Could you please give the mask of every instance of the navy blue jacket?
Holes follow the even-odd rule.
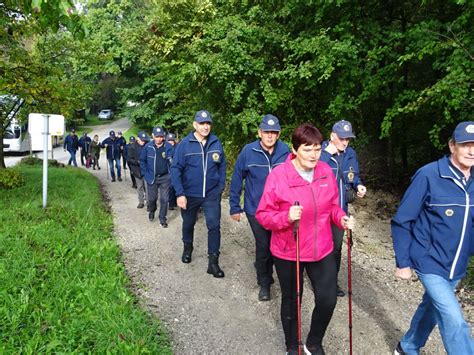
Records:
[[[123,149],[121,141],[117,138],[116,137],[113,141],[111,137],[106,137],[101,144],[102,147],[105,147],[107,144],[106,151],[106,155],[107,159],[119,159],[121,150]]]
[[[163,142],[164,146],[164,155],[162,154],[161,156],[157,154],[158,149],[155,144],[154,140],[152,140],[146,144],[140,154],[140,167],[141,173],[144,178],[148,184],[152,185],[154,182],[157,175],[163,176],[161,175],[169,174],[171,162],[173,157],[173,146],[165,141]]]
[[[90,147],[92,140],[89,136],[82,136],[79,140],[79,145],[83,151],[85,153],[89,152],[90,148]]]
[[[357,190],[357,186],[363,184],[360,175],[359,165],[356,152],[353,148],[347,147],[345,151],[338,154],[340,156],[332,155],[324,149],[329,145],[329,141],[324,141],[322,144],[322,150],[320,160],[329,164],[336,178],[339,191],[339,203],[346,213],[348,212],[347,190],[352,189],[356,192]]]
[[[176,192],[176,196],[204,197],[208,194],[216,191],[221,194],[224,189],[226,178],[226,169],[227,163],[222,145],[218,138],[213,134],[209,134],[206,145],[203,147],[192,132],[185,137],[177,146],[175,151],[171,168],[171,182]]]
[[[401,268],[410,267],[422,273],[436,274],[450,280],[459,279],[465,276],[470,256],[473,254],[472,246],[474,235],[473,225],[474,213],[474,183],[472,175],[469,182],[464,182],[464,175],[450,163],[449,158],[445,156],[439,160],[426,165],[417,171],[412,180],[391,223],[393,241],[397,267]]]
[[[67,135],[64,141],[64,149],[65,149],[69,152],[75,153],[77,151],[78,147],[78,139],[77,135],[73,134],[75,135],[68,134],[70,135]]]
[[[264,151],[260,143],[260,139],[255,141],[244,146],[239,155],[236,162],[233,173],[230,186],[230,213],[231,215],[243,212],[244,211],[254,216],[262,195],[267,177],[272,169],[284,162],[289,153],[289,149],[287,145],[278,140],[275,145],[273,153],[270,161],[268,156]],[[240,198],[244,181],[245,179],[244,210],[242,210],[240,203]]]
[[[115,138],[119,141],[119,142],[121,146],[121,153],[126,160],[127,154],[127,145],[126,140],[123,136]]]

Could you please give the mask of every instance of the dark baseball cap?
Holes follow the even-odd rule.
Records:
[[[194,120],[199,123],[206,123],[204,122],[212,123],[212,118],[210,113],[206,110],[199,110],[201,111],[197,111],[195,115]]]
[[[150,139],[148,135],[147,135],[145,131],[140,131],[139,133],[138,131],[137,137],[141,140],[145,142],[148,142]]]
[[[474,142],[474,122],[472,121],[466,121],[459,123],[456,127],[453,133],[453,138],[456,143],[459,143]]]
[[[263,131],[277,131],[277,132],[281,131],[281,129],[278,118],[275,116],[271,114],[265,114],[267,115],[263,116],[262,121],[259,126],[259,129]]]
[[[336,133],[338,137],[344,139],[351,138],[355,138],[355,136],[352,130],[352,126],[350,122],[345,120],[342,120],[337,122],[333,125],[332,132]]]

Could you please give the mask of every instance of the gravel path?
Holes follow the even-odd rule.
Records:
[[[222,240],[220,264],[226,275],[224,279],[217,279],[206,273],[207,263],[207,235],[203,215],[197,222],[195,232],[195,248],[192,264],[182,264],[180,258],[182,249],[181,234],[181,218],[178,210],[169,211],[169,229],[161,228],[158,221],[149,222],[146,211],[137,209],[136,189],[132,189],[129,174],[124,181],[111,183],[107,178],[104,158],[100,158],[103,170],[90,172],[99,179],[110,201],[115,223],[115,232],[123,254],[124,262],[136,293],[140,296],[142,305],[161,320],[170,334],[175,354],[284,354],[285,349],[279,314],[280,302],[278,281],[272,289],[272,301],[259,302],[254,267],[254,244],[248,221],[234,222],[229,217],[227,199],[222,201],[223,215],[221,226]],[[409,322],[421,295],[422,289],[418,281],[397,281],[394,277],[394,263],[387,215],[379,215],[394,202],[387,202],[388,197],[373,194],[369,191],[365,200],[352,208],[356,219],[355,242],[353,250],[353,340],[354,354],[390,354]],[[349,353],[348,328],[348,297],[338,298],[338,303],[324,341],[326,354]],[[312,302],[312,292],[306,287],[303,302],[303,335],[306,334]],[[423,351],[427,354],[441,354],[445,353],[436,330]],[[346,260],[344,251],[340,281],[341,285],[346,285]],[[114,129],[126,130],[128,124],[124,119],[114,123]],[[465,311],[472,324],[473,317],[472,305],[466,305]],[[96,128],[102,137],[111,127]]]

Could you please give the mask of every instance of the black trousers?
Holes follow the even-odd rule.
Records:
[[[301,297],[303,294],[303,271],[305,270],[311,282],[314,292],[314,297],[315,307],[313,308],[310,328],[306,342],[307,346],[312,347],[317,344],[321,344],[337,302],[336,264],[335,262],[334,253],[331,253],[320,261],[310,262],[300,262]],[[281,319],[285,337],[285,343],[288,350],[297,350],[298,343],[297,338],[297,305],[296,282],[296,262],[281,259],[274,257],[274,262],[280,285],[282,295],[281,308]]]
[[[339,229],[336,225],[332,224],[332,226],[331,224],[334,247],[334,252],[336,260],[336,265],[337,273],[339,273],[341,263],[342,249],[343,240],[344,234],[344,230]]]
[[[273,275],[273,258],[270,251],[271,231],[265,229],[259,224],[254,215],[246,213],[246,215],[255,239],[255,251],[256,259],[255,264],[257,276],[257,283],[261,286],[269,286],[274,283]]]

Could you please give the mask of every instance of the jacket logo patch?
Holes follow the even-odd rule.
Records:
[[[166,155],[165,151],[164,153],[163,151],[162,154],[161,154],[163,159],[165,159]]]
[[[445,215],[449,217],[450,217],[454,215],[454,211],[452,209],[448,209],[445,211]]]
[[[348,181],[352,183],[354,181],[354,177],[355,177],[354,171],[352,167],[350,167],[347,177],[348,177]]]
[[[214,162],[218,162],[220,157],[219,153],[213,153],[212,156],[212,158]]]

